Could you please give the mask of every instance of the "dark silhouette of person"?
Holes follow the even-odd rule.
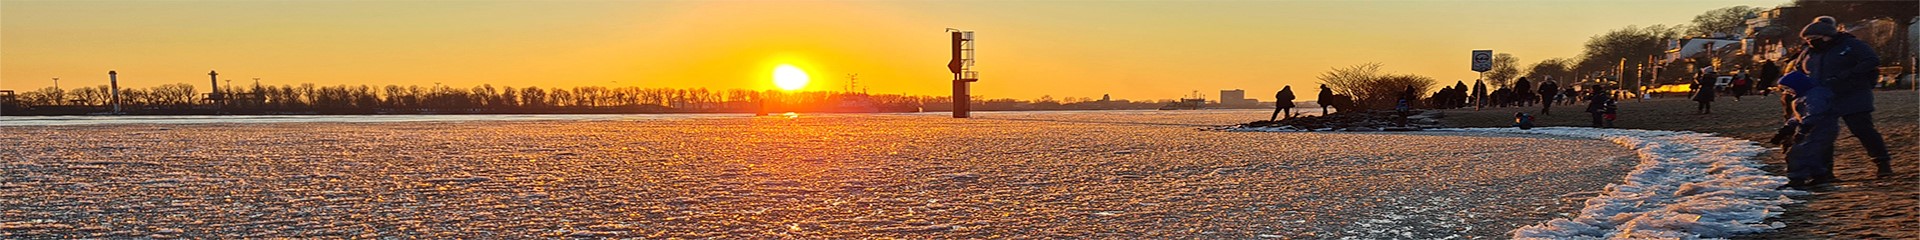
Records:
[[[1292,101],[1296,98],[1290,88],[1289,84],[1275,94],[1276,101],[1276,109],[1272,116],[1270,116],[1270,121],[1276,121],[1282,114],[1284,111],[1287,118],[1291,118],[1293,114],[1291,110],[1295,105]]]
[[[1543,82],[1539,85],[1538,93],[1541,98],[1540,101],[1542,106],[1541,115],[1550,115],[1550,108],[1555,102],[1560,90],[1556,82],[1549,80]]]
[[[1607,127],[1604,117],[1607,114],[1611,113],[1609,104],[1614,101],[1610,95],[1605,93],[1597,84],[1588,88],[1589,95],[1585,97],[1588,103],[1586,111],[1590,114],[1592,122],[1592,127],[1599,128]]]
[[[1514,84],[1515,92],[1512,101],[1516,101],[1516,106],[1526,107],[1527,106],[1531,106],[1533,98],[1536,96],[1533,92],[1535,85],[1525,77],[1520,77]]]
[[[1717,84],[1716,80],[1717,74],[1711,66],[1701,67],[1695,77],[1695,81],[1690,86],[1694,91],[1693,95],[1691,99],[1697,102],[1696,114],[1711,114],[1711,103],[1714,101],[1717,94]]]
[[[1507,107],[1512,90],[1511,88],[1502,88],[1497,90],[1493,90],[1486,98],[1489,107]]]
[[[1412,109],[1414,104],[1416,100],[1416,89],[1412,86],[1407,86],[1400,94],[1399,106],[1397,106],[1397,109],[1404,112]]]
[[[1462,81],[1456,81],[1456,85],[1454,87],[1454,92],[1453,96],[1455,99],[1448,100],[1452,103],[1452,108],[1461,108],[1465,106],[1469,97],[1469,87]]]
[[[1744,95],[1746,95],[1751,89],[1752,85],[1751,76],[1748,72],[1744,70],[1735,74],[1735,77],[1731,84],[1730,89],[1731,94],[1735,99],[1735,101],[1740,101]]]
[[[1788,153],[1789,186],[1804,188],[1838,180],[1833,175],[1833,145],[1838,136],[1839,123],[1843,121],[1873,159],[1879,177],[1890,177],[1894,174],[1890,164],[1891,158],[1881,134],[1873,127],[1871,114],[1874,110],[1873,89],[1880,59],[1869,45],[1848,33],[1838,31],[1837,22],[1832,17],[1822,16],[1802,29],[1801,36],[1808,46],[1797,58],[1796,69],[1807,74],[1814,83],[1806,92],[1797,92],[1804,107],[1800,132],[1803,137]]]
[[[1471,100],[1475,106],[1475,110],[1479,110],[1487,106],[1488,94],[1487,86],[1483,80],[1477,79],[1472,89],[1472,93]]]
[[[1319,104],[1323,111],[1322,117],[1329,114],[1328,107],[1335,105],[1336,101],[1336,94],[1328,87],[1324,84],[1320,84],[1320,90],[1318,94],[1316,102]]]
[[[1766,60],[1760,67],[1757,80],[1758,88],[1764,96],[1769,96],[1773,90],[1772,88],[1777,85],[1777,80],[1783,75],[1781,67],[1772,60]]]

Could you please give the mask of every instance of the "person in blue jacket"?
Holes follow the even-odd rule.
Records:
[[[1833,174],[1833,146],[1838,134],[1839,122],[1844,121],[1853,135],[1857,137],[1877,166],[1876,176],[1886,177],[1893,174],[1890,164],[1891,158],[1882,136],[1872,125],[1873,98],[1872,93],[1879,63],[1878,56],[1866,43],[1838,30],[1837,23],[1832,17],[1822,16],[1802,29],[1801,36],[1809,46],[1798,58],[1797,70],[1806,73],[1814,83],[1806,92],[1799,92],[1803,106],[1800,131],[1803,138],[1788,151],[1789,186],[1798,187],[1814,186],[1837,181]]]

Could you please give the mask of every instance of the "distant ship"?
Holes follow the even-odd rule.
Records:
[[[1206,103],[1204,96],[1201,96],[1197,90],[1191,98],[1182,98],[1175,102],[1170,103],[1167,105],[1158,109],[1160,110],[1196,110],[1203,109]]]
[[[880,112],[881,108],[879,104],[870,97],[863,88],[858,87],[857,80],[857,74],[848,74],[848,84],[843,94],[837,94],[837,103],[832,107],[831,112],[854,113],[875,113]],[[855,89],[861,89],[857,93]]]
[[[834,112],[857,113],[875,113],[880,112],[880,106],[868,95],[864,93],[849,93],[844,95],[839,96],[839,100],[832,110]]]

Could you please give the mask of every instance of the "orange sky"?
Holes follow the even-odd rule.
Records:
[[[107,69],[120,70],[123,87],[146,87],[171,83],[192,83],[207,91],[207,69],[217,69],[238,84],[259,76],[264,84],[473,85],[567,87],[583,85],[773,89],[769,74],[776,65],[791,64],[806,70],[814,80],[807,90],[838,90],[846,85],[846,74],[859,73],[861,85],[873,92],[943,95],[948,92],[946,27],[979,31],[978,69],[983,73],[974,93],[994,98],[1093,97],[1108,94],[1124,99],[1168,99],[1199,91],[1211,98],[1221,89],[1247,89],[1250,95],[1270,101],[1271,92],[1288,83],[1304,90],[1313,89],[1316,75],[1330,68],[1380,61],[1387,71],[1431,75],[1450,83],[1475,77],[1467,68],[1469,49],[1491,49],[1516,55],[1524,65],[1546,58],[1574,56],[1588,36],[1629,25],[1682,24],[1703,11],[1737,5],[1772,7],[1785,1],[1740,1],[1302,1],[1240,2],[766,1],[266,1],[0,1],[0,89],[30,90],[50,86],[54,76],[66,87],[105,85]]]

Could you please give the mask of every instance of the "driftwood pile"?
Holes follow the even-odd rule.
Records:
[[[1234,128],[1250,129],[1310,131],[1416,131],[1426,128],[1437,128],[1442,126],[1439,120],[1445,115],[1436,109],[1405,114],[1393,111],[1338,112],[1322,116],[1301,116],[1275,121],[1257,121],[1238,125]]]

